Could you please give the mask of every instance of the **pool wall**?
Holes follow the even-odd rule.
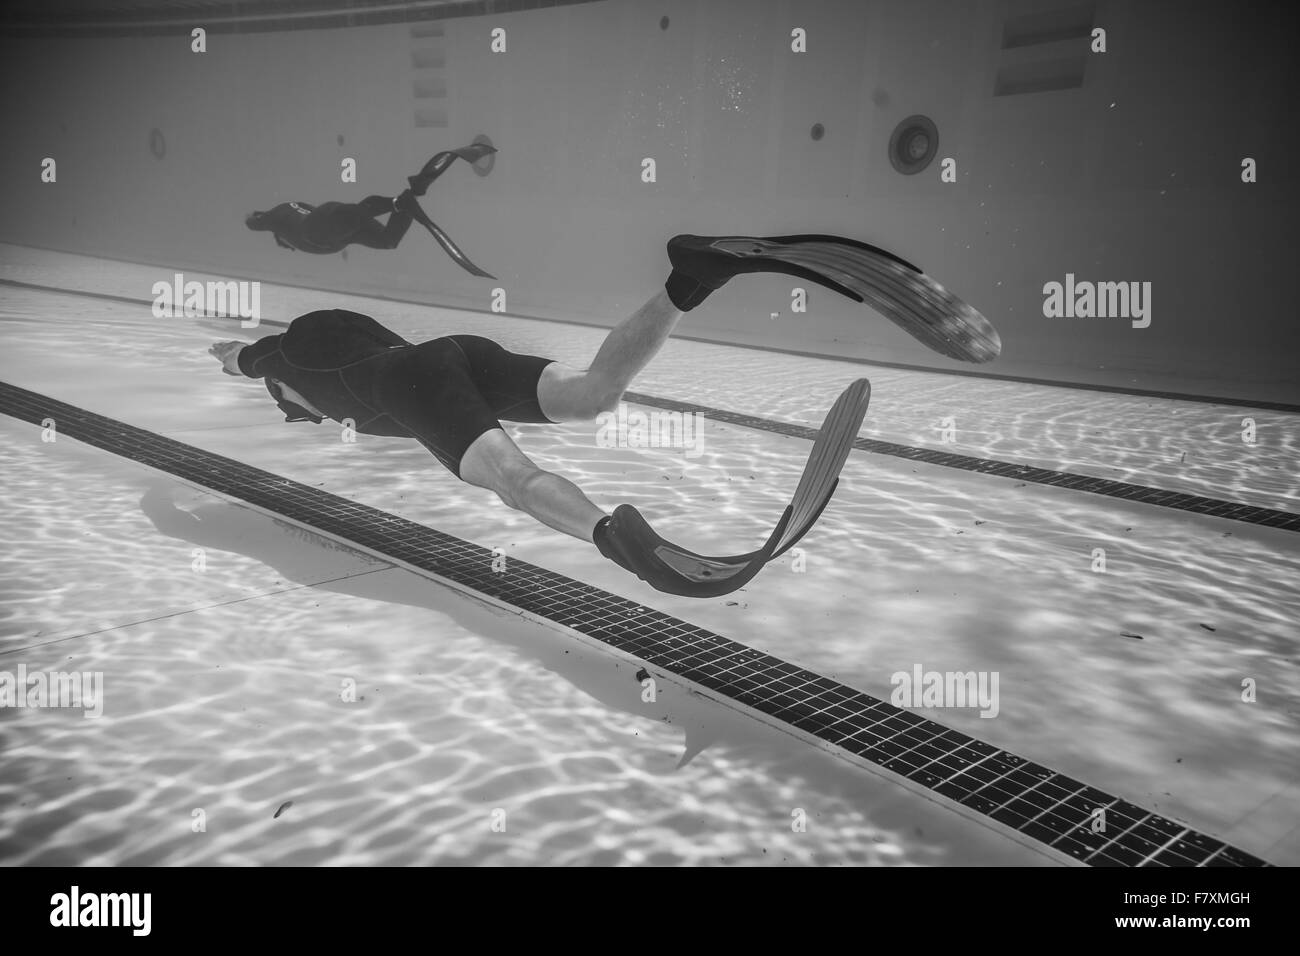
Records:
[[[607,0],[577,5],[351,28],[209,34],[206,53],[192,53],[187,25],[166,36],[4,39],[6,149],[0,157],[0,238],[36,246],[486,310],[500,287],[508,312],[610,324],[645,298],[665,277],[664,241],[674,233],[836,232],[881,244],[915,262],[991,317],[1007,348],[990,372],[1278,401],[1300,400],[1291,365],[1300,343],[1285,284],[1294,266],[1289,216],[1297,201],[1296,134],[1284,97],[1291,85],[1287,5],[1258,3],[1238,13],[1211,2],[930,2]],[[429,154],[484,134],[502,149],[487,177],[459,164],[434,186],[424,206],[474,260],[501,278],[497,283],[462,274],[418,228],[398,250],[315,257],[279,249],[241,226],[244,213],[293,199],[317,203],[395,192]],[[791,281],[781,277],[738,281],[691,317],[687,331],[702,338],[955,369],[861,307],[813,286],[807,314],[791,314]],[[1127,319],[1044,318],[1043,285],[1070,275],[1085,281],[1151,282],[1151,325],[1135,329]],[[923,171],[905,175],[890,159],[891,135],[916,114],[936,126],[938,150]],[[1107,53],[1089,52],[1091,28],[1106,29]],[[1242,158],[1257,160],[1258,183],[1241,182]],[[43,158],[57,159],[57,183],[40,182]],[[358,182],[340,182],[343,159],[357,160]],[[808,52],[791,51],[793,29],[806,30]],[[941,182],[941,163],[955,160],[956,183]],[[642,182],[644,159],[655,159],[656,182]],[[492,30],[505,30],[505,52],[492,52]]]

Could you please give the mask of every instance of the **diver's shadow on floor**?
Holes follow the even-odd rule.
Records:
[[[659,681],[656,701],[643,701],[643,686],[635,677],[643,665],[592,649],[563,632],[483,604],[456,591],[292,525],[230,502],[209,503],[188,510],[173,503],[174,482],[161,480],[149,485],[141,499],[141,510],[161,534],[204,548],[239,554],[267,565],[288,581],[325,591],[380,602],[428,609],[450,618],[464,629],[509,648],[521,666],[540,666],[610,709],[650,721],[665,722],[684,731],[684,750],[675,767],[644,767],[647,772],[674,773],[710,746],[724,749],[728,761],[752,762],[782,782],[808,781],[811,793],[860,807],[866,818],[874,818],[871,793],[879,800],[886,783],[845,762],[802,742],[793,745],[777,730],[678,686]],[[920,860],[940,861],[946,850],[913,833],[906,839]],[[888,822],[901,829],[899,794],[890,792]],[[393,586],[392,574],[406,575],[410,586]],[[337,566],[321,550],[337,552]],[[358,556],[374,568],[358,570]],[[875,821],[887,833],[889,823]]]
[[[161,534],[187,542],[199,548],[240,554],[270,567],[284,580],[316,589],[374,601],[422,608],[446,615],[465,630],[510,647],[518,657],[544,667],[608,707],[649,720],[670,723],[685,730],[685,749],[680,768],[717,738],[722,725],[736,720],[733,712],[661,682],[654,702],[642,701],[644,687],[635,677],[641,666],[591,648],[564,633],[491,606],[300,527],[232,503],[215,502],[188,509],[177,506],[173,499],[175,483],[160,481],[150,485],[140,500],[141,511]],[[410,577],[410,586],[394,586],[389,570]],[[358,559],[371,565],[358,571]]]

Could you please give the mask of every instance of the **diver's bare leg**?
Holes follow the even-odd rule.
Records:
[[[494,428],[484,433],[470,445],[460,462],[460,478],[468,483],[494,491],[507,506],[528,514],[549,527],[588,542],[592,542],[594,527],[607,515],[574,484],[564,477],[541,469],[519,450],[513,441],[502,429]]]
[[[670,300],[666,291],[662,289],[608,334],[588,369],[581,370],[556,362],[545,368],[538,384],[538,400],[544,414],[553,421],[587,420],[616,407],[622,395],[633,379],[658,352],[672,332],[683,313]]]

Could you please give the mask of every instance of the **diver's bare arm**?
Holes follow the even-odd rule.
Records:
[[[208,352],[220,361],[224,372],[230,375],[243,376],[238,364],[239,355],[246,343],[231,341],[213,343]]]

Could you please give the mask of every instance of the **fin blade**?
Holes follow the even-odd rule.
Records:
[[[811,513],[802,526],[796,526],[779,542],[778,547],[772,554],[770,560],[780,556],[800,541],[814,525],[830,502],[838,485],[838,479],[836,479],[827,494],[822,498],[820,503]]]
[[[660,590],[691,597],[714,597],[737,590],[749,581],[771,560],[785,551],[806,535],[826,508],[839,482],[839,477],[868,408],[871,388],[866,378],[854,381],[839,396],[824,420],[790,504],[763,546],[755,551],[740,555],[716,557],[701,555],[671,543],[657,534],[634,508],[624,504],[615,514],[636,525],[640,536],[653,542],[651,549],[660,567],[671,571],[671,580],[656,579],[651,585]]]
[[[846,237],[826,234],[801,234],[758,238],[738,236],[719,237],[711,243],[713,247],[742,258],[769,256],[780,257],[782,249],[812,244],[836,246],[847,252],[853,252],[896,263],[913,272],[923,272],[918,266],[881,247]]]
[[[930,349],[951,358],[974,363],[984,363],[1000,356],[1002,345],[997,331],[986,317],[909,262],[885,250],[854,240],[828,235],[799,235],[766,238],[722,237],[711,242],[713,248],[771,271],[801,276],[872,307]]]
[[[429,232],[454,262],[461,266],[466,271],[477,276],[492,279],[496,277],[477,266],[468,258],[441,228],[431,221],[418,204],[414,203],[413,218],[423,226]]]
[[[429,184],[435,181],[459,158],[471,164],[498,151],[495,147],[484,144],[471,144],[471,145],[437,153],[424,165],[419,176],[428,177]]]
[[[771,237],[773,241],[789,244],[818,243],[829,243],[847,249],[857,250],[875,257],[896,263],[915,273],[923,273],[922,269],[918,266],[892,252],[878,246],[849,238],[824,234],[802,234],[786,236]]]
[[[841,244],[809,243],[788,247],[781,255],[783,261],[822,275],[845,287],[932,350],[961,361],[986,362],[1001,354],[1001,340],[996,330],[986,317],[924,273],[907,271],[895,263]]]
[[[838,480],[868,408],[871,392],[869,380],[857,379],[842,392],[828,413],[820,429],[789,508],[791,516],[784,533],[773,549],[772,558],[782,553],[803,537],[821,515],[838,485]]]

